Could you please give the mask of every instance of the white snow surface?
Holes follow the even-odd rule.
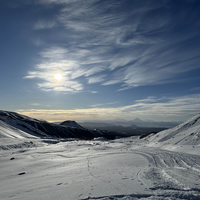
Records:
[[[28,133],[18,129],[15,127],[4,122],[0,120],[0,138],[37,138],[33,136]]]
[[[21,138],[9,136],[17,134],[18,130],[12,129],[3,122],[0,125],[0,133],[5,136],[0,138],[0,199],[7,200],[53,200],[57,199],[62,200],[89,200],[93,199],[104,200],[166,200],[200,200],[200,148],[198,136],[200,128],[200,115],[199,115],[172,129],[167,130],[145,138],[141,140],[137,137],[124,138],[113,140],[104,140],[100,139],[90,140],[62,139],[49,138],[43,139],[31,136],[31,138],[21,135]]]
[[[0,120],[0,122],[5,122],[5,124],[10,125],[10,127],[17,129],[15,130],[19,130],[24,133],[26,134],[23,134],[23,137],[38,137],[44,135],[42,136],[46,136],[47,135],[43,132],[35,128],[27,123],[23,122],[25,121],[14,119],[3,119],[3,121]],[[0,128],[1,130],[1,126]]]
[[[158,134],[150,135],[150,136],[145,138],[145,139],[150,145],[155,144],[157,144],[157,146],[172,145],[180,145],[178,146],[184,145],[188,145],[192,146],[195,145],[200,145],[200,114],[199,114],[185,122],[173,128],[159,132]]]

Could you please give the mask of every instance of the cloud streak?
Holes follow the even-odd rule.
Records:
[[[36,1],[42,5],[55,4],[62,4],[58,14],[53,20],[57,22],[57,26],[53,21],[48,22],[43,20],[38,22],[34,25],[34,29],[55,29],[62,33],[62,44],[56,46],[53,44],[47,47],[40,52],[40,62],[35,68],[35,70],[29,71],[25,78],[34,79],[40,79],[40,83],[37,84],[40,89],[48,91],[68,91],[72,92],[83,91],[87,84],[91,85],[97,83],[102,86],[118,84],[118,90],[123,90],[139,86],[164,84],[178,81],[177,77],[195,69],[199,68],[200,52],[197,45],[190,45],[191,41],[196,39],[200,31],[196,28],[199,21],[194,18],[198,15],[197,11],[193,11],[193,15],[191,20],[185,13],[189,13],[192,11],[191,2],[183,1],[180,5],[183,11],[180,11],[176,5],[167,1],[162,1],[146,0],[141,3],[138,1],[111,1],[102,2],[98,0],[85,1],[81,3],[78,1],[65,0],[61,1],[54,0],[48,1],[44,0]],[[64,80],[55,86],[52,80],[52,73],[61,70]],[[53,31],[52,37],[57,38]],[[187,30],[182,28],[187,25]],[[192,19],[194,23],[189,23]]]
[[[185,120],[197,114],[198,114],[200,105],[199,101],[200,97],[200,93],[196,95],[192,95],[184,96],[176,98],[170,98],[162,97],[164,98],[148,97],[148,98],[135,101],[132,105],[117,107],[110,107],[108,106],[114,104],[118,102],[113,102],[105,104],[92,105],[91,108],[85,109],[63,110],[39,110],[35,109],[27,110],[17,110],[19,113],[33,117],[37,118],[41,118],[50,121],[63,121],[68,119],[81,120],[100,120],[105,119],[103,120],[117,119],[119,118],[129,120],[133,119],[137,117],[141,117],[142,119],[146,119],[153,118],[159,121],[163,120],[164,121],[181,120]]]
[[[33,28],[37,30],[46,29],[50,29],[54,27],[55,26],[55,22],[53,21],[38,21],[34,26]]]

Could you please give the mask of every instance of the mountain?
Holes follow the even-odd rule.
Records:
[[[60,125],[68,127],[77,128],[82,129],[86,129],[84,128],[76,122],[74,121],[68,120],[66,121],[65,121],[61,123],[60,124]]]
[[[2,130],[1,132],[2,134],[6,126],[13,130],[15,129],[19,134],[17,135],[22,135],[25,133],[27,137],[47,137],[68,138],[73,138],[88,139],[92,139],[96,137],[105,137],[110,139],[114,138],[114,135],[106,131],[92,130],[85,129],[83,128],[75,122],[66,122],[60,123],[64,125],[59,125],[51,123],[49,123],[43,120],[40,120],[28,117],[14,112],[4,111],[0,111],[0,122],[1,122],[0,126]],[[0,135],[3,137],[9,135],[9,131],[8,131],[3,134]],[[71,126],[66,126],[66,124],[71,124]]]
[[[166,145],[200,145],[200,114],[198,114],[185,122],[173,128],[166,130],[160,132],[156,134],[151,134],[146,137],[145,138],[146,141],[151,144]]]
[[[105,127],[119,125],[126,127],[129,127],[127,126],[138,128],[136,127],[157,128],[172,128],[183,122],[177,121],[179,122],[173,121],[174,122],[162,121],[144,120],[139,119],[141,118],[136,118],[133,120],[124,120],[122,119],[108,120],[105,121],[103,120],[97,121],[99,120],[91,121],[84,121],[80,122],[80,125],[83,127],[88,127],[92,128],[97,127]],[[55,122],[53,123],[59,124],[61,124],[57,122]]]
[[[144,121],[138,118],[135,118],[133,121],[133,123],[144,123]]]
[[[155,127],[153,128],[158,127],[156,128],[160,127],[171,128],[176,126],[181,122],[165,122],[159,121],[161,122],[150,120],[152,121],[144,121],[138,118],[136,118],[131,122],[133,123],[132,126],[147,127]]]
[[[0,138],[33,138],[35,137],[25,132],[10,125],[0,120]]]
[[[100,121],[101,122],[96,121],[98,122],[91,121],[87,121],[85,122],[80,122],[81,126],[84,127],[92,129],[96,129],[96,127],[101,127],[101,128],[109,126],[113,126],[113,124],[109,123],[102,122]]]
[[[200,185],[199,181],[200,175],[200,145],[199,141],[200,121],[200,114],[174,128],[157,133],[153,133],[141,139],[137,136],[119,138],[111,141],[106,141],[102,138],[94,138],[94,140],[61,139],[52,135],[66,134],[66,137],[73,133],[77,137],[83,134],[100,135],[107,135],[111,133],[94,130],[88,130],[77,128],[78,124],[73,121],[63,122],[63,125],[55,125],[44,121],[31,118],[11,112],[5,111],[0,111],[0,199],[13,199],[17,200],[38,199],[46,199],[50,200],[59,199],[66,199],[70,200],[79,199],[105,199],[113,199],[117,200],[128,199],[143,199],[148,200],[152,199],[159,200],[163,199],[200,200]],[[141,130],[150,130],[150,128],[141,128]],[[120,129],[120,125],[116,128]]]
[[[154,125],[152,126],[151,125],[151,124],[146,121],[144,121],[138,118],[134,118],[136,119],[132,120],[132,126],[131,124],[132,127],[136,126],[140,127],[158,127]]]

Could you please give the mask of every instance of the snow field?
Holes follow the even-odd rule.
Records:
[[[72,141],[60,142],[55,144],[47,143],[43,143],[41,139],[37,141],[38,147],[36,147],[5,150],[1,150],[0,163],[0,199],[28,200],[43,199],[45,200],[62,199],[76,200],[81,199],[114,199],[118,200],[131,199],[189,199],[195,200],[200,198],[200,156],[171,151],[163,150],[159,148],[154,148],[146,147],[141,144],[137,145],[139,141],[134,138],[127,138],[110,141],[93,140],[89,141]],[[35,144],[37,140],[33,140]],[[19,174],[24,172],[21,176]]]
[[[9,125],[0,120],[0,199],[7,200],[53,200],[57,199],[62,200],[89,200],[93,199],[110,200],[200,200],[200,142],[199,138],[200,130],[200,115],[195,116],[186,122],[174,128],[152,135],[147,136],[141,140],[137,137],[133,137],[111,140],[107,140],[103,138],[96,138],[92,140],[83,140],[68,138],[66,139],[51,137],[36,138],[35,132],[31,133],[17,129],[19,124],[24,125],[18,120],[26,118],[11,113],[16,119],[9,120]],[[32,131],[31,126],[27,131]],[[11,114],[6,112],[6,116]],[[29,119],[34,122],[35,119]]]

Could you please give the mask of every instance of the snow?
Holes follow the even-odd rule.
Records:
[[[4,122],[0,120],[0,138],[8,138],[6,137],[11,138],[33,138],[35,137],[31,135],[26,132],[23,131],[18,129],[13,126],[9,125],[9,124]]]
[[[12,127],[22,131],[26,133],[30,136],[26,136],[28,137],[32,136],[41,137],[49,137],[49,136],[53,137],[68,138],[72,137],[73,138],[92,139],[95,137],[103,137],[111,139],[112,138],[116,138],[114,134],[107,131],[95,130],[90,130],[82,127],[74,121],[66,121],[62,123],[59,125],[53,123],[49,123],[43,120],[39,120],[32,118],[24,116],[14,112],[4,111],[0,111],[0,121],[4,122]]]
[[[122,138],[114,140],[106,140],[102,138],[96,138],[92,140],[45,138],[40,138],[32,135],[28,137],[28,133],[23,132],[0,120],[0,156],[0,199],[8,200],[34,200],[38,199],[43,200],[53,200],[57,199],[62,200],[89,200],[93,199],[104,200],[159,200],[163,199],[172,200],[188,199],[193,200],[200,200],[200,144],[198,138],[200,127],[200,117],[199,115],[174,128],[140,139],[136,137]]]
[[[163,146],[163,145],[168,144],[173,145],[171,144],[178,145],[200,145],[200,114],[199,114],[185,122],[174,128],[166,130],[163,131],[158,134],[156,134],[148,139],[147,137],[147,139],[150,143],[152,142],[156,143],[157,142]]]

